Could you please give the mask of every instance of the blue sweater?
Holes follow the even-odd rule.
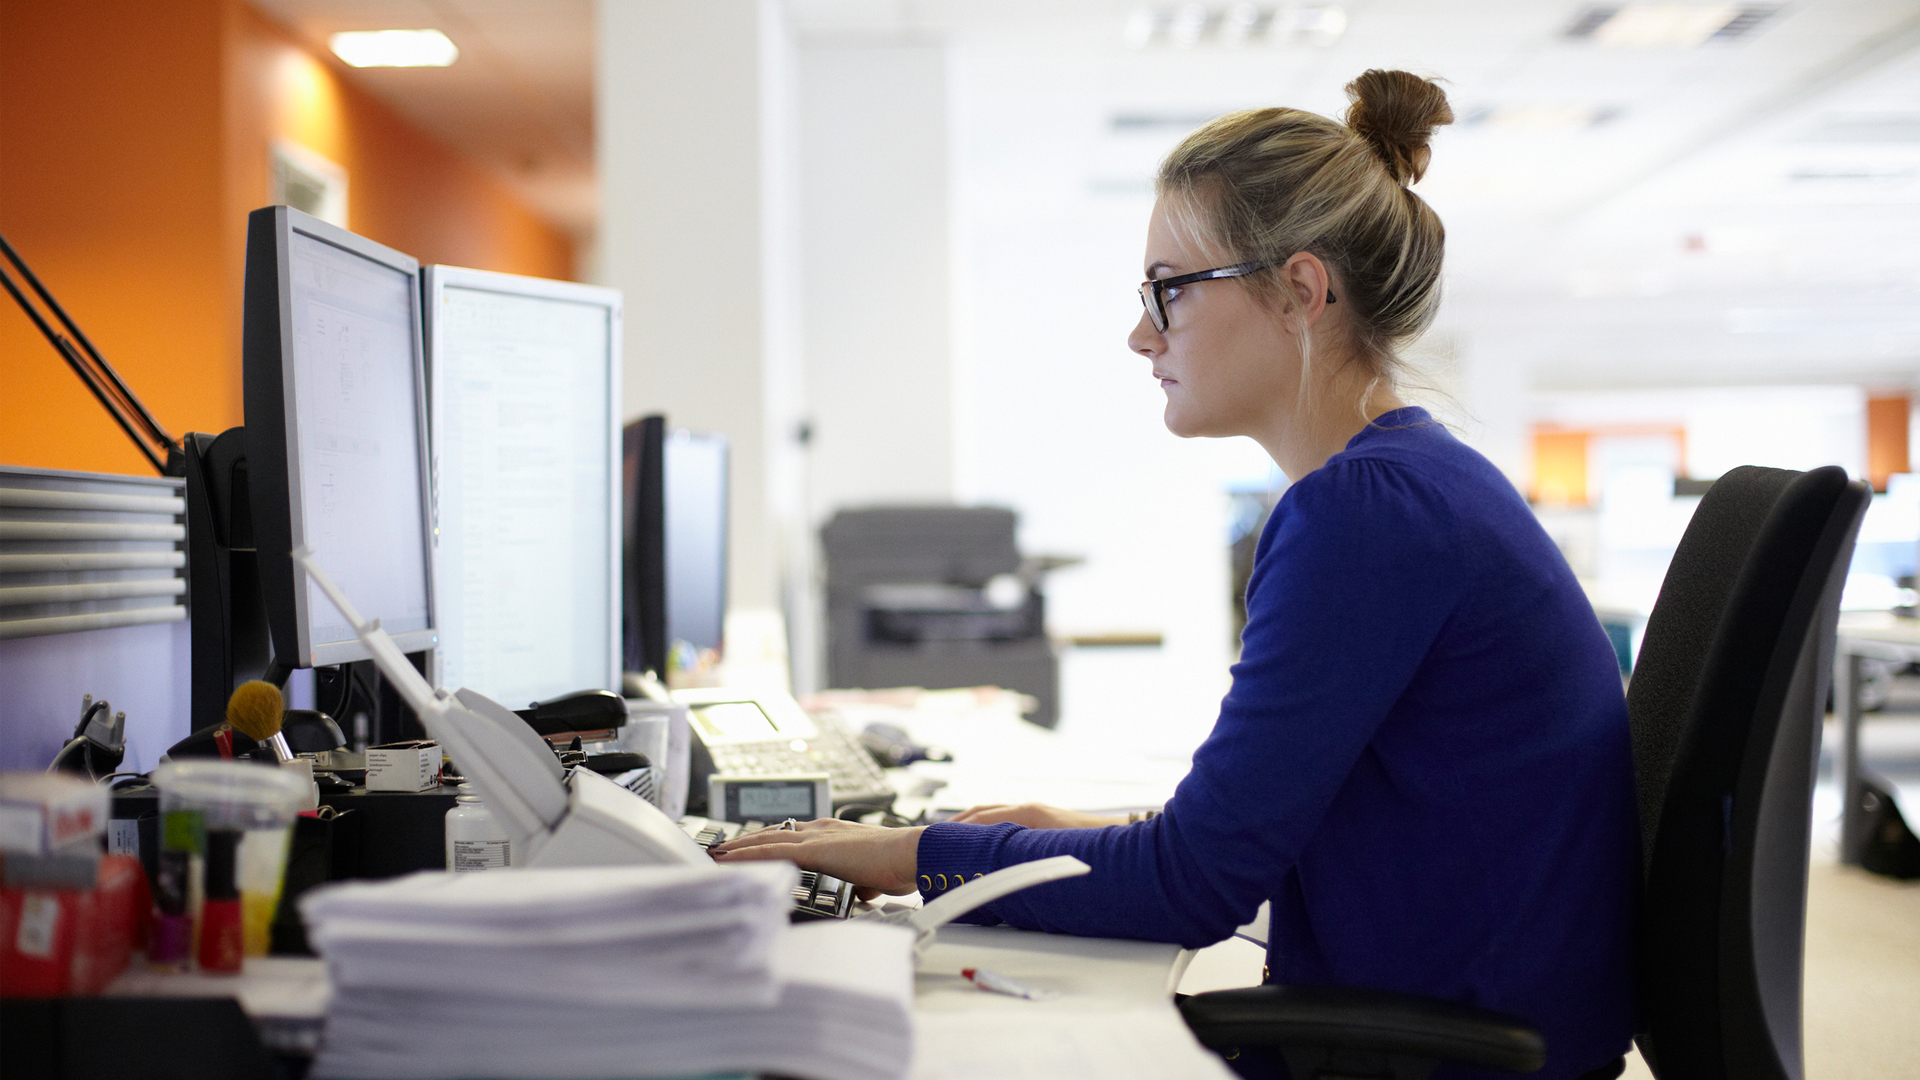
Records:
[[[1632,1029],[1631,944],[1639,859],[1628,725],[1615,655],[1567,564],[1503,474],[1416,407],[1386,413],[1283,495],[1262,534],[1248,591],[1241,656],[1215,726],[1161,816],[1136,825],[1066,831],[936,823],[920,839],[917,865],[930,894],[1003,866],[1064,853],[1081,857],[1092,873],[1017,893],[976,912],[973,920],[1064,933],[1169,941],[1195,948],[1224,939],[1271,900],[1270,980],[1282,984],[1343,984],[1428,994],[1517,1014],[1546,1035],[1549,1059],[1541,1080],[1576,1076],[1625,1052]]]

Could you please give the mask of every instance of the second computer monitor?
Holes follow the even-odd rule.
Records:
[[[440,636],[436,676],[445,687],[468,687],[513,707],[580,689],[620,689],[620,524],[614,508],[619,505],[621,296],[616,290],[443,266],[429,266],[425,278],[434,479],[436,493],[435,558]]]

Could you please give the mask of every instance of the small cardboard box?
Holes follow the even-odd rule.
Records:
[[[365,785],[368,791],[391,791],[418,792],[438,785],[442,753],[437,743],[430,740],[415,740],[366,748],[365,754]]]
[[[51,854],[73,844],[94,841],[106,829],[110,798],[105,788],[69,775],[15,772],[0,774],[0,851],[15,851],[27,854]]]

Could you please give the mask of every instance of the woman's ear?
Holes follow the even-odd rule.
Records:
[[[1313,253],[1304,251],[1295,254],[1280,267],[1277,276],[1284,301],[1283,309],[1291,322],[1297,322],[1296,331],[1315,325],[1325,312],[1331,287],[1331,275],[1323,261]]]

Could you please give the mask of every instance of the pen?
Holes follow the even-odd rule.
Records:
[[[989,969],[969,967],[962,969],[961,975],[980,989],[1028,1000],[1042,1000],[1056,996],[1056,992],[1032,987]]]

